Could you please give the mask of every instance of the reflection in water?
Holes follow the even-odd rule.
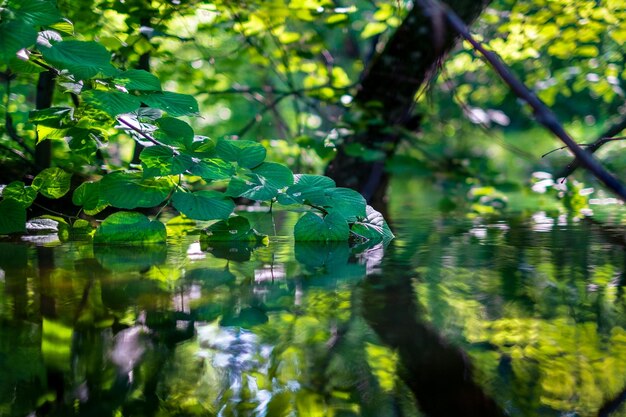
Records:
[[[46,246],[0,243],[0,416],[210,416],[428,416],[623,415],[626,392],[626,315],[624,310],[625,242],[620,232],[590,222],[570,223],[542,214],[481,222],[458,221],[437,215],[407,219],[396,217],[397,238],[387,247],[351,247],[344,243],[316,245],[276,238],[266,247],[201,247],[192,237],[131,251],[125,248],[95,247],[85,242]]]

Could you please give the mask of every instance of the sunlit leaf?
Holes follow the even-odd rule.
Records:
[[[147,91],[161,91],[161,83],[158,77],[148,72],[143,70],[132,69],[120,73],[119,75],[115,77],[115,82],[122,85],[128,90]]]
[[[167,145],[174,146],[178,148],[186,148],[190,149],[194,140],[194,132],[192,127],[184,121],[171,117],[164,117],[157,120],[155,123],[158,128],[154,133],[154,138]]]
[[[78,206],[82,206],[86,214],[90,215],[94,215],[105,209],[108,205],[107,201],[102,196],[101,191],[101,182],[92,182],[88,181],[83,183],[78,187],[77,187],[72,196],[72,203]]]
[[[288,187],[285,193],[279,194],[278,199],[279,203],[287,205],[292,204],[301,204],[307,201],[324,201],[325,190],[337,187],[335,183],[331,178],[324,176],[305,174],[296,174],[294,177],[294,184]]]
[[[56,199],[61,197],[69,191],[71,184],[71,180],[72,174],[67,172],[60,168],[56,167],[52,167],[43,170],[35,177],[32,183],[32,187],[47,198]]]
[[[199,111],[197,101],[193,96],[185,94],[181,94],[165,91],[167,92],[157,92],[150,94],[140,95],[140,100],[148,106],[166,111],[171,116],[197,115]]]
[[[101,244],[136,245],[160,243],[165,243],[167,237],[165,225],[158,221],[151,221],[144,214],[133,212],[119,212],[113,214],[106,218],[98,228],[94,236],[94,244]]]
[[[235,172],[235,167],[230,163],[218,158],[213,159],[204,159],[194,164],[189,170],[192,174],[197,175],[208,181],[227,179],[231,178]]]
[[[144,176],[149,177],[173,175],[181,174],[191,167],[193,163],[190,155],[184,153],[180,153],[169,147],[165,146],[152,146],[146,148],[141,152],[140,157],[143,169]]]
[[[237,140],[239,141],[220,139],[217,144],[216,151],[218,156],[227,161],[235,162],[242,167],[253,168],[262,163],[265,159],[267,150],[262,145],[253,141]]]
[[[69,40],[54,44],[52,47],[42,49],[42,53],[45,59],[54,65],[62,69],[66,69],[79,79],[87,79],[95,76],[99,74],[112,75],[117,71],[110,63],[111,55],[103,46],[96,42],[92,41],[85,41]]]
[[[233,178],[229,184],[226,193],[231,196],[236,197],[244,197],[249,199],[265,201],[273,198],[278,195],[279,190],[293,184],[294,179],[292,171],[282,164],[266,162],[252,169],[248,179],[238,178]]]
[[[33,203],[37,195],[37,191],[33,187],[27,186],[21,181],[15,181],[8,184],[2,191],[2,195],[3,199],[7,200],[11,200],[21,205],[22,207],[27,208]]]
[[[108,174],[102,178],[100,191],[103,199],[107,201],[112,206],[125,209],[131,209],[139,207],[153,207],[158,205],[164,201],[172,190],[173,184],[168,178],[144,178],[141,172],[118,171],[113,173]]]
[[[82,96],[84,98],[85,102],[103,111],[112,117],[116,116],[120,114],[133,112],[139,108],[141,103],[138,98],[129,94],[117,91],[90,90],[83,93]]]

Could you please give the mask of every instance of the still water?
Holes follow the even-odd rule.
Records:
[[[0,416],[505,416],[626,416],[626,321],[624,301],[626,241],[620,229],[589,221],[575,221],[534,212],[479,220],[456,212],[442,213],[424,203],[422,197],[408,194],[392,203],[389,216],[397,238],[386,247],[350,247],[346,244],[315,245],[295,244],[287,237],[273,237],[269,246],[201,248],[196,237],[173,228],[169,245],[136,249],[96,247],[86,242],[59,243],[48,237],[36,237],[25,243],[0,242]],[[277,235],[285,235],[298,217],[292,215],[276,215]],[[249,213],[251,220],[268,229],[267,213]]]

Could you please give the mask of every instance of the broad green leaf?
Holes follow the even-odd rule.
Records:
[[[227,179],[231,178],[235,174],[235,169],[232,164],[221,159],[204,159],[196,163],[190,168],[189,172],[193,174],[201,177],[205,180],[209,181]]]
[[[0,235],[4,235],[12,233],[18,233],[25,232],[26,214],[26,208],[20,203],[16,201],[8,199],[3,199],[0,203]]]
[[[234,197],[242,197],[250,199],[263,201],[270,200],[278,195],[279,190],[293,184],[293,174],[287,167],[281,164],[268,162],[260,165],[252,170],[249,179],[233,178],[229,184],[227,190],[227,194]]]
[[[239,216],[233,216],[226,220],[219,221],[206,229],[206,235],[201,236],[203,241],[210,242],[226,242],[245,241],[254,242],[265,239],[265,237],[257,233],[251,226],[249,222],[245,217]]]
[[[32,187],[43,195],[48,198],[55,199],[60,198],[68,192],[70,188],[72,174],[67,172],[60,168],[56,167],[53,167],[42,170],[33,180]]]
[[[155,124],[159,128],[154,133],[154,138],[165,144],[179,148],[184,148],[191,149],[194,139],[194,132],[192,127],[184,121],[171,117],[164,117],[157,120]]]
[[[357,218],[366,216],[366,202],[362,195],[352,189],[344,188],[332,188],[324,191],[324,198],[317,201],[312,201],[313,204],[320,205],[330,212],[338,213],[349,222],[353,222],[357,220]]]
[[[29,121],[34,124],[55,128],[66,128],[73,120],[74,109],[70,107],[50,107],[50,108],[39,110],[34,110],[29,112]]]
[[[4,65],[11,60],[16,57],[16,54],[20,49],[28,47],[32,45],[36,42],[38,33],[31,25],[25,24],[19,21],[3,21],[0,25],[0,63]]]
[[[217,144],[216,149],[217,155],[226,161],[237,162],[240,166],[248,168],[253,168],[264,162],[266,155],[266,149],[260,144],[254,141],[238,140],[237,141],[231,140],[220,139]]]
[[[388,226],[381,213],[378,212],[368,205],[366,208],[366,216],[365,218],[354,223],[351,228],[351,231],[362,237],[370,240],[387,242],[393,239],[394,235]]]
[[[74,192],[72,196],[72,203],[78,206],[82,206],[85,213],[89,215],[94,215],[100,212],[106,208],[108,204],[101,194],[101,182],[92,182],[88,181],[81,184]]]
[[[144,70],[131,69],[123,72],[116,76],[114,80],[117,83],[123,85],[127,90],[148,91],[161,91],[161,82],[156,76]]]
[[[162,110],[175,117],[189,115],[196,115],[199,113],[198,104],[196,100],[193,96],[185,94],[181,94],[170,92],[154,92],[156,93],[147,94],[140,96],[140,100],[148,106]]]
[[[278,194],[278,201],[282,204],[288,205],[293,204],[301,204],[307,201],[323,201],[325,197],[325,190],[337,187],[333,179],[325,176],[305,174],[296,174],[294,177],[294,184],[288,187],[285,193]]]
[[[158,221],[151,221],[144,214],[133,212],[119,212],[111,215],[105,219],[95,232],[94,239],[95,244],[137,245],[148,244],[165,243],[167,236],[165,225]]]
[[[174,207],[186,216],[196,220],[204,220],[227,219],[233,211],[235,207],[234,201],[222,193],[215,191],[207,191],[185,192],[178,190],[174,193],[172,200]]]
[[[70,138],[68,143],[69,147],[72,152],[72,156],[82,158],[85,163],[89,164],[93,163],[95,154],[96,154],[98,147],[96,142],[93,137],[93,132],[87,129],[77,128],[72,128],[67,131],[67,137]]]
[[[167,178],[144,178],[141,172],[118,171],[105,175],[101,181],[100,191],[104,200],[114,207],[126,209],[133,209],[139,207],[153,207],[158,205],[164,201],[172,190],[173,186],[172,182]]]
[[[74,26],[72,22],[71,22],[67,19],[62,19],[56,23],[49,25],[48,26],[52,29],[65,35],[72,36],[74,36]]]
[[[15,13],[15,19],[34,26],[46,26],[60,21],[62,17],[56,6],[56,2],[47,0],[37,0],[19,1],[13,0],[8,2],[8,8]]]
[[[85,102],[103,111],[112,117],[114,117],[120,114],[133,112],[139,108],[141,104],[140,100],[136,97],[129,94],[118,91],[89,90],[83,93],[82,96],[84,98]]]
[[[27,208],[33,203],[37,195],[37,191],[33,187],[27,186],[21,181],[15,181],[8,184],[2,191],[2,195],[3,199],[7,200],[11,200],[21,205],[22,207]]]
[[[190,155],[184,153],[180,153],[169,147],[165,146],[153,146],[145,148],[141,153],[140,157],[145,177],[150,177],[182,174],[194,164]]]
[[[294,230],[294,237],[296,241],[348,241],[350,230],[347,221],[340,214],[334,213],[330,213],[323,218],[311,212],[309,212],[302,216],[296,224]]]
[[[216,147],[216,142],[209,138],[204,136],[195,135],[192,143],[190,149],[192,151],[199,157],[211,158],[215,156],[215,152],[214,151]]]
[[[92,41],[83,41],[69,40],[54,44],[51,48],[42,48],[42,54],[47,61],[61,69],[66,69],[79,79],[87,79],[95,76],[99,74],[112,75],[118,71],[110,64],[111,55],[103,46],[96,42]]]

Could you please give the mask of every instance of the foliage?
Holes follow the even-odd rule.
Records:
[[[320,218],[320,222],[307,224],[308,237],[296,232],[296,240],[349,240],[352,226],[366,221],[366,201],[352,190],[337,188],[329,178],[318,176],[294,176],[289,168],[279,163],[266,162],[266,148],[254,141],[217,139],[196,135],[192,126],[178,117],[198,115],[198,104],[192,96],[163,90],[159,79],[148,72],[134,69],[122,70],[111,63],[111,55],[100,42],[82,40],[72,33],[72,24],[63,18],[51,0],[36,0],[27,7],[10,1],[2,11],[5,17],[0,25],[3,31],[18,30],[37,34],[17,39],[9,38],[1,45],[7,90],[13,79],[28,76],[25,66],[51,72],[67,90],[73,103],[29,111],[28,123],[33,126],[37,142],[53,141],[68,145],[73,154],[69,159],[59,161],[63,166],[43,169],[28,186],[21,182],[13,182],[4,188],[0,209],[3,214],[0,235],[24,230],[26,212],[38,194],[49,199],[59,199],[71,190],[72,173],[80,176],[79,184],[72,193],[72,200],[84,214],[92,216],[109,207],[127,210],[171,206],[188,218],[201,221],[223,220],[209,229],[207,240],[224,240],[216,230],[223,224],[235,224],[237,217],[228,220],[234,209],[236,197],[311,209],[302,219]],[[95,235],[95,243],[153,243],[166,241],[165,229],[138,212],[112,214],[100,225]],[[116,166],[113,155],[104,153],[117,141],[116,132],[121,131],[145,147],[139,155],[142,170]],[[367,235],[353,233],[360,239],[388,240],[393,237],[388,228],[384,232],[380,228],[370,228]],[[326,233],[326,223],[331,222],[342,228],[342,233]],[[107,167],[103,173],[96,168],[102,157]],[[240,229],[225,227],[224,234]],[[13,123],[7,108],[7,120]],[[380,225],[387,227],[381,217]]]

